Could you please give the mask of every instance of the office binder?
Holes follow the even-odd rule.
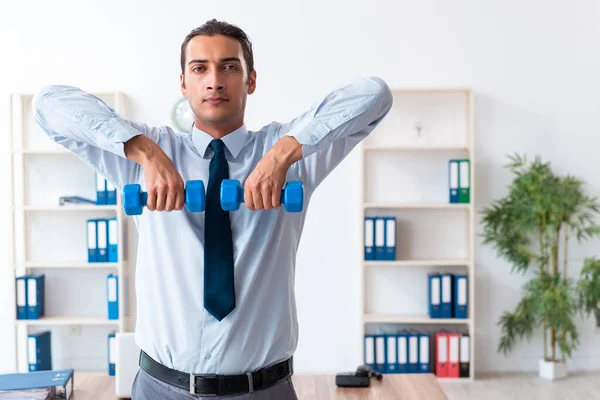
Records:
[[[386,348],[385,335],[375,335],[375,368],[378,372],[382,373],[386,373]]]
[[[420,333],[418,336],[419,343],[418,345],[419,349],[418,372],[421,373],[430,373],[430,338],[429,334],[425,333]]]
[[[364,224],[364,260],[375,260],[374,242],[375,238],[375,227],[374,229],[375,218],[371,217],[365,217]]]
[[[435,350],[436,358],[436,376],[441,377],[448,377],[448,340],[447,333],[439,332],[435,334],[436,342]]]
[[[394,334],[390,334],[386,335],[386,342],[387,340],[386,347],[387,352],[386,361],[386,373],[398,373],[397,348],[397,336]]]
[[[458,160],[450,160],[449,163],[449,203],[459,203],[459,167]]]
[[[108,376],[115,376],[116,343],[115,333],[113,332],[108,335],[107,353],[108,357]]]
[[[116,189],[114,185],[107,180],[106,181],[106,204],[109,205],[116,205],[117,203],[117,198]]]
[[[419,339],[418,335],[414,333],[410,333],[408,336],[408,373],[418,373],[419,367]]]
[[[27,289],[27,276],[21,276],[16,278],[16,293],[17,301],[16,299],[17,311],[17,319],[28,319]]]
[[[470,203],[470,160],[465,159],[463,160],[459,160],[459,203]]]
[[[50,397],[46,398],[54,399],[69,400],[73,393],[73,369],[66,369],[64,370],[36,371],[32,372],[3,374],[0,375],[0,392],[4,393],[8,393],[8,398],[18,398],[22,399],[37,398],[41,389]]]
[[[96,172],[96,204],[99,205],[106,205],[107,203],[107,190],[106,185],[107,183],[103,176],[98,172]]]
[[[455,275],[454,278],[455,293],[454,310],[454,318],[466,319],[468,316],[468,288],[467,286],[468,280],[466,275]]]
[[[441,275],[441,305],[440,318],[452,318],[453,312],[453,278],[452,274],[446,273]]]
[[[97,227],[97,262],[108,262],[108,237],[107,220],[103,219],[99,219],[96,221]]]
[[[97,244],[97,220],[93,219],[89,219],[87,222],[86,234],[87,236],[88,262],[90,263],[98,261]]]
[[[429,314],[430,318],[441,318],[441,278],[440,274],[436,273],[428,273],[429,283],[428,298],[429,296]]]
[[[397,340],[398,362],[398,373],[409,373],[408,362],[408,336],[405,332],[397,335]]]
[[[370,368],[375,369],[375,336],[371,334],[364,334],[364,364]]]
[[[396,258],[396,217],[384,217],[385,225],[385,244],[384,259],[390,261],[394,261]]]
[[[108,223],[108,262],[118,262],[118,226],[116,218],[107,219]]]
[[[108,316],[108,320],[115,320],[119,318],[118,301],[118,275],[110,273],[107,277],[107,294]]]
[[[385,260],[385,222],[384,218],[380,217],[375,217],[375,260]]]
[[[39,275],[27,276],[27,319],[38,319],[45,315],[45,275],[40,273]]]
[[[28,342],[27,351],[29,372],[37,371],[52,370],[51,338],[51,331],[44,331],[42,332],[28,334]]]
[[[460,365],[460,370],[459,377],[466,378],[470,377],[470,337],[467,333],[460,336],[460,355],[459,359]]]
[[[459,346],[460,334],[456,333],[447,333],[448,341],[448,369],[447,376],[450,378],[458,378],[460,374],[459,367]]]

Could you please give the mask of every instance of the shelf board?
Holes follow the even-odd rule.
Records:
[[[365,151],[416,151],[420,152],[433,151],[469,151],[469,147],[463,146],[409,146],[387,145],[365,145],[364,148]]]
[[[109,320],[105,317],[76,316],[47,316],[39,319],[27,320],[16,319],[16,323],[20,325],[50,326],[53,325],[93,325],[97,326],[106,325],[115,325],[119,324],[120,320]]]
[[[422,324],[470,324],[470,319],[459,319],[455,318],[445,319],[433,319],[426,315],[399,315],[377,314],[364,314],[363,319],[365,323],[399,323]]]
[[[14,149],[13,154],[40,155],[56,155],[75,154],[63,148],[59,148],[57,149],[21,149],[15,150]]]
[[[110,267],[118,268],[118,267],[126,264],[126,262],[102,262],[90,263],[82,261],[81,262],[77,261],[27,261],[21,264],[27,268],[79,268],[83,269],[92,268],[112,268]]]
[[[472,207],[472,203],[413,203],[391,202],[367,202],[363,204],[363,208],[366,209],[370,208],[387,209],[462,209],[467,210]]]
[[[15,207],[15,211],[49,211],[68,212],[91,211],[118,211],[119,206],[115,205],[102,205],[84,204],[79,205],[55,206],[33,206]]]
[[[448,260],[441,259],[437,260],[400,260],[390,261],[364,260],[363,262],[365,266],[391,266],[395,267],[412,266],[442,266],[440,267],[449,266],[469,266],[470,262],[467,260]]]

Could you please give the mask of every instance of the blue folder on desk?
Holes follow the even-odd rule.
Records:
[[[39,275],[27,276],[27,319],[38,319],[45,315],[45,274],[37,274]]]
[[[28,334],[27,354],[28,358],[28,367],[30,372],[37,371],[52,370],[51,340],[51,331],[44,331],[42,332]]]
[[[23,395],[19,398],[27,398],[27,392],[33,390],[47,389],[51,399],[58,399],[69,400],[73,392],[73,369],[64,369],[66,370],[43,371],[35,372],[4,374],[0,376],[0,391],[5,391],[13,395]]]

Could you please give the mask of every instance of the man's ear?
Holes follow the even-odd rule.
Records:
[[[187,98],[187,92],[185,84],[185,76],[184,74],[180,74],[180,89],[183,96]]]
[[[248,90],[248,94],[253,94],[256,89],[256,70],[255,70],[250,74],[249,81]]]

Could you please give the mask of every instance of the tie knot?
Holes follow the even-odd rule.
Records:
[[[216,153],[222,153],[224,148],[224,144],[222,140],[220,139],[215,139],[211,141],[209,145],[212,150]]]

